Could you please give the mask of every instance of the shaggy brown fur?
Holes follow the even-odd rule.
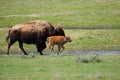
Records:
[[[8,42],[8,48],[7,53],[9,56],[9,51],[11,46],[17,41],[19,42],[19,47],[23,52],[26,56],[27,54],[23,47],[23,43],[30,44],[35,44],[37,48],[37,51],[42,55],[43,55],[42,50],[46,48],[46,44],[45,44],[47,36],[48,37],[54,35],[63,35],[64,37],[65,33],[64,35],[64,31],[61,27],[60,29],[59,27],[60,31],[62,30],[62,32],[56,32],[57,31],[49,22],[41,20],[37,20],[33,21],[20,24],[18,24],[14,26],[10,29],[7,37],[6,38],[6,42],[9,38],[10,40],[9,44]]]
[[[59,25],[55,27],[55,35],[61,35],[65,36],[64,30],[60,27],[62,26],[59,26]]]
[[[52,50],[50,51],[55,53],[54,50],[54,45],[58,45],[58,50],[57,54],[61,53],[64,49],[64,44],[68,42],[72,42],[71,41],[70,37],[66,36],[52,36],[47,38],[47,42],[49,43],[49,48]],[[62,49],[62,50],[61,51],[61,49]]]

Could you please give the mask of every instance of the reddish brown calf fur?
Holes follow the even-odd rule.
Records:
[[[54,45],[58,45],[58,50],[57,54],[61,53],[64,49],[64,44],[68,42],[72,42],[71,41],[70,37],[66,36],[52,36],[47,38],[47,42],[49,43],[49,48],[52,50],[50,51],[55,53],[54,49]]]

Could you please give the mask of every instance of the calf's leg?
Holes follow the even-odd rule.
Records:
[[[59,55],[59,54],[61,50],[61,45],[58,45],[58,50],[57,54]]]
[[[64,48],[63,44],[61,47],[63,49],[59,52],[62,53],[63,52],[65,48]]]
[[[55,45],[50,45],[49,47],[51,50],[51,54],[53,51],[55,55],[54,46]]]

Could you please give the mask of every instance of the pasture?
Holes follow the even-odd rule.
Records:
[[[10,27],[15,24],[29,21],[39,19],[37,20],[43,19],[41,20],[46,20],[50,22],[55,25],[59,24],[65,27],[66,28],[120,28],[120,8],[119,10],[120,4],[119,6],[120,2],[119,0],[81,0],[50,0],[52,1],[46,0],[0,0],[0,27]]]
[[[119,77],[120,71],[120,56],[119,54],[120,46],[120,2],[119,0],[0,0],[0,80],[120,80],[120,75]],[[6,55],[7,43],[5,40],[9,28],[16,24],[30,21],[34,20],[45,20],[50,22],[54,25],[62,25],[65,31],[65,34],[70,36],[72,40],[72,42],[67,44],[65,44],[65,51],[60,55],[52,55],[48,49],[48,44],[47,47],[43,52],[44,56],[37,55],[36,51],[36,47],[34,45],[30,45],[24,44],[24,47],[26,51],[29,55],[28,56],[24,56],[21,50],[20,50],[17,42],[11,47],[10,51],[11,55]],[[104,53],[102,53],[96,57],[95,58],[95,54],[91,55],[89,55],[89,51],[118,51],[118,55],[100,55]],[[80,53],[78,54],[73,53],[78,51],[82,51],[77,53]],[[86,54],[81,52],[88,51],[88,53]],[[55,49],[56,51],[56,46]]]
[[[101,56],[101,58],[102,62],[90,62],[88,63],[78,62],[77,59],[80,58],[78,57],[83,55],[75,56],[34,56],[36,57],[28,56],[22,56],[18,55],[10,56],[9,56],[4,55],[0,56],[0,80],[84,80],[119,80],[120,78],[119,73],[120,75],[120,60],[120,56]]]

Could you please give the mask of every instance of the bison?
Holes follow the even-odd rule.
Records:
[[[49,43],[49,48],[52,50],[50,51],[55,53],[54,50],[54,45],[58,45],[58,50],[57,54],[61,53],[64,49],[64,44],[68,42],[69,42],[73,41],[69,38],[71,37],[65,36],[51,36],[47,38],[47,42]],[[61,51],[61,49],[62,49],[62,50]]]
[[[33,21],[32,21],[20,24],[15,25],[10,29],[6,38],[6,41],[10,40],[9,41],[8,46],[7,53],[9,56],[9,51],[11,46],[12,46],[17,40],[19,44],[19,48],[23,51],[24,55],[28,55],[24,49],[23,47],[23,43],[30,44],[35,44],[37,49],[37,52],[41,55],[43,55],[42,51],[46,48],[46,44],[45,44],[47,37],[54,35],[58,35],[65,36],[64,30],[60,27],[59,26],[55,27],[53,25],[46,21],[42,20],[35,20]]]

